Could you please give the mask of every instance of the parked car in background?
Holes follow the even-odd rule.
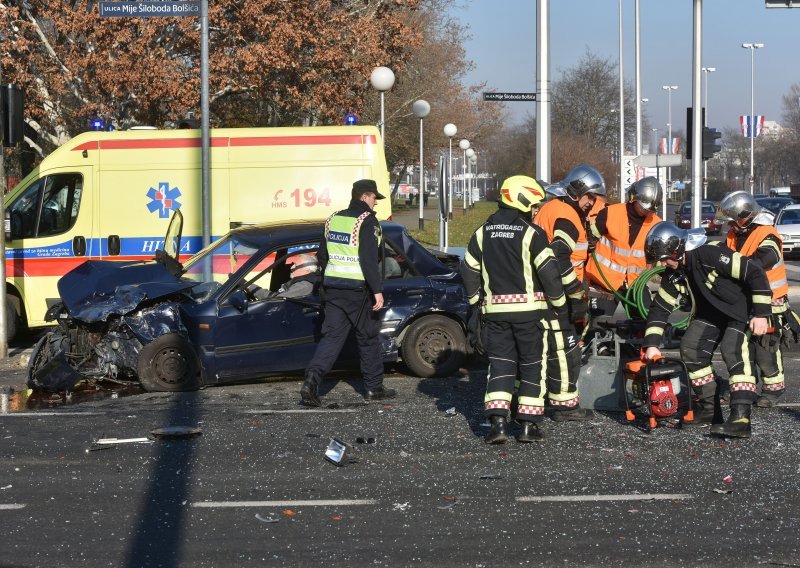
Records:
[[[784,255],[787,258],[800,252],[800,205],[793,204],[783,208],[778,215],[775,222],[775,227],[781,238]]]
[[[794,205],[795,201],[789,197],[776,197],[756,196],[755,199],[760,206],[770,211],[773,215],[777,216],[783,208],[789,205]]]
[[[701,225],[709,235],[719,235],[722,225],[716,217],[716,207],[711,201],[702,201],[701,218]],[[681,228],[691,228],[692,221],[691,208],[691,201],[684,201],[675,214],[675,224]]]
[[[183,391],[219,383],[247,381],[269,376],[302,372],[316,349],[323,317],[318,292],[298,298],[282,298],[276,293],[290,278],[291,257],[300,253],[315,254],[325,228],[322,223],[297,223],[237,228],[181,264],[179,258],[182,217],[176,210],[163,247],[152,262],[87,261],[61,278],[58,285],[62,301],[48,311],[48,320],[56,320],[59,326],[39,341],[32,352],[28,370],[28,385],[35,390],[65,390],[84,379],[138,382],[148,391]],[[414,376],[446,376],[458,370],[466,352],[465,334],[468,303],[458,270],[459,257],[430,251],[413,239],[402,225],[382,222],[384,241],[384,307],[381,312],[382,358],[387,364],[401,360]],[[337,366],[348,368],[357,367],[357,351],[354,344],[345,348]]]

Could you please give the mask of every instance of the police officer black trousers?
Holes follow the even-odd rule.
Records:
[[[332,369],[351,330],[355,330],[355,335],[359,346],[360,366],[366,390],[371,391],[381,388],[383,384],[383,361],[380,355],[380,324],[379,313],[372,311],[372,304],[366,290],[353,290],[330,288],[325,288],[324,319],[321,330],[322,338],[310,363],[306,370],[305,379],[313,381],[318,387],[327,373]]]

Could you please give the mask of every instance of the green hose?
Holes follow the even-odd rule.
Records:
[[[592,252],[592,257],[597,267],[601,277],[610,291],[622,302],[626,313],[626,317],[630,319],[637,318],[646,320],[649,312],[649,309],[645,302],[645,293],[649,294],[648,283],[657,275],[663,272],[667,267],[659,266],[644,271],[638,276],[627,290],[624,296],[615,289],[606,278],[594,252]],[[681,329],[686,329],[691,318],[691,314],[682,320],[672,325],[676,328]]]

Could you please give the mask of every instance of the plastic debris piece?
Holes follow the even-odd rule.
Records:
[[[332,515],[331,518],[332,521],[337,522],[341,521],[343,517],[341,516],[343,515]]]
[[[86,453],[97,451],[113,449],[117,446],[114,444],[101,445],[93,444],[91,447],[86,450]]]
[[[112,445],[128,443],[152,443],[152,440],[146,437],[142,437],[138,438],[102,438],[95,441],[94,444],[99,445]]]
[[[451,503],[449,504],[436,507],[440,510],[452,510],[454,507],[454,503]]]
[[[446,501],[452,502],[456,501],[456,497],[452,495],[444,495],[443,494],[442,499]]]
[[[640,511],[637,509],[630,509],[626,511],[629,513],[637,513]]]
[[[448,408],[445,412],[447,415],[454,416],[458,413],[456,413],[456,408],[454,407],[450,407],[452,408]]]
[[[734,490],[732,489],[723,489],[715,488],[714,487],[713,492],[720,494],[729,494],[733,493]]]
[[[286,509],[282,511],[282,514],[289,517],[293,517],[297,515],[298,513],[291,509]]]
[[[393,510],[398,511],[405,511],[410,507],[410,503],[406,502],[407,503],[394,503],[393,508]]]
[[[374,437],[366,437],[368,438],[361,437],[357,437],[355,442],[362,444],[374,444],[376,440]]]
[[[308,433],[307,432],[306,437],[313,438],[320,438],[324,436],[322,434],[314,433]]]
[[[410,454],[404,451],[401,451],[399,455],[403,458],[406,458],[410,456]]]
[[[13,487],[10,483],[9,485],[8,485],[1,487],[0,486],[0,490],[2,490],[9,489]]]
[[[259,514],[255,514],[255,518],[263,523],[271,524],[278,523],[279,519],[268,518],[264,517]]]
[[[151,435],[160,439],[186,439],[195,437],[202,434],[202,430],[198,427],[184,426],[167,426],[169,427],[158,428],[151,431]]]
[[[502,479],[503,477],[502,475],[495,473],[488,472],[480,475],[480,479]]]
[[[733,479],[731,475],[728,475],[722,479],[722,482],[725,483],[730,483],[734,480]]]
[[[349,446],[348,444],[337,438],[331,438],[330,442],[325,451],[325,459],[337,466],[341,467],[350,462],[347,455]]]

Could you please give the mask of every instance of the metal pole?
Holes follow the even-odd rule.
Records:
[[[385,136],[384,113],[384,91],[381,91],[380,94],[381,130],[381,137],[383,142],[384,152],[386,147],[385,140]]]
[[[418,197],[419,205],[419,229],[424,230],[424,213],[423,209],[424,195],[424,183],[423,150],[423,120],[421,117],[420,122],[420,156],[419,160],[420,164],[420,176]]]
[[[750,125],[750,176],[749,185],[751,196],[754,192],[754,149],[755,127],[754,102],[754,62],[755,44],[750,48],[751,54],[751,100]]]
[[[619,126],[619,177],[620,181],[619,188],[619,192],[620,202],[625,203],[624,170],[625,166],[624,159],[624,136],[625,132],[624,113],[624,66],[623,55],[622,0],[619,0],[618,5],[619,29],[619,116],[620,121]]]
[[[210,141],[209,74],[209,33],[208,10],[208,0],[202,0],[201,5],[201,160],[202,164],[201,185],[202,202],[203,248],[211,243],[212,234],[211,211]],[[212,267],[210,263],[204,263],[203,272],[206,279],[210,281],[212,277]]]
[[[453,190],[452,186],[453,182],[452,175],[452,136],[449,139],[449,176],[448,199],[449,216],[452,217],[452,210]],[[444,247],[448,248],[448,219],[445,217],[444,224]]]
[[[462,186],[463,208],[462,214],[466,214],[467,194],[467,162],[466,149],[463,152],[462,177],[463,176]]]
[[[7,183],[4,162],[4,133],[0,130],[0,218],[3,222],[3,229],[0,233],[0,359],[6,359],[8,355],[8,347],[7,320],[10,315],[6,311],[7,303],[6,270],[5,239],[5,216],[4,197],[6,193],[6,187]],[[2,66],[0,66],[0,88],[2,88]]]
[[[642,155],[642,108],[641,85],[641,46],[640,42],[641,38],[640,31],[640,0],[635,0],[635,71],[636,93],[636,152],[637,156]]]
[[[702,29],[702,0],[694,0],[693,51],[692,82],[692,110],[693,114],[692,131],[686,135],[692,137],[692,199],[692,228],[699,228],[701,224],[702,169],[702,126],[700,118],[701,101]]]
[[[537,0],[537,66],[536,89],[537,98],[536,105],[536,175],[539,180],[551,181],[551,133],[550,100],[550,32],[549,28],[550,0]]]

